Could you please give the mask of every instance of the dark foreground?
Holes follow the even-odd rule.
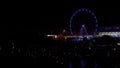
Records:
[[[5,41],[1,41],[0,46],[0,60],[1,64],[6,64],[6,65],[10,64],[14,66],[15,65],[24,66],[24,65],[37,67],[42,68],[120,68],[120,48],[116,43],[117,41],[110,37],[103,37],[101,38],[88,40],[84,39],[83,41],[79,42],[74,42],[70,40],[65,41],[61,40],[52,40],[48,38],[44,37],[40,37],[40,39],[34,40],[24,40]]]

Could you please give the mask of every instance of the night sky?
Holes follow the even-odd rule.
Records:
[[[1,36],[4,35],[3,39],[5,37],[11,36],[9,37],[22,35],[26,34],[37,33],[50,33],[48,32],[59,33],[62,29],[66,28],[65,29],[69,30],[69,22],[70,18],[74,11],[78,10],[80,8],[86,8],[90,9],[96,14],[100,28],[102,26],[120,25],[119,24],[120,8],[112,7],[111,1],[110,3],[109,3],[102,1],[101,3],[101,1],[83,0],[76,1],[68,0],[60,1],[62,0],[59,0],[55,1],[44,1],[40,2],[34,1],[35,2],[30,1],[22,2],[10,3],[6,5],[2,5],[3,7],[2,19],[3,25],[1,22]]]

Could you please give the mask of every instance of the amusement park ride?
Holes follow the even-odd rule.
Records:
[[[73,13],[73,14],[70,19],[69,28],[70,35],[61,35],[63,34],[55,35],[47,35],[47,37],[51,37],[55,39],[59,39],[62,38],[67,39],[71,38],[76,39],[83,39],[85,37],[89,39],[97,37],[100,37],[104,35],[110,35],[114,37],[120,37],[120,32],[109,34],[111,33],[105,33],[107,34],[98,32],[98,21],[96,17],[95,13],[93,13],[90,9],[82,8],[80,9],[79,9]],[[63,33],[66,33],[66,30],[63,30]]]

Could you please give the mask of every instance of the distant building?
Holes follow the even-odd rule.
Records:
[[[98,36],[109,35],[113,37],[120,37],[120,26],[111,26],[107,27],[102,27],[99,29]]]

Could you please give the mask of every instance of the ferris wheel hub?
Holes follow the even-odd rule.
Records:
[[[84,28],[85,26],[83,23],[82,27]]]

